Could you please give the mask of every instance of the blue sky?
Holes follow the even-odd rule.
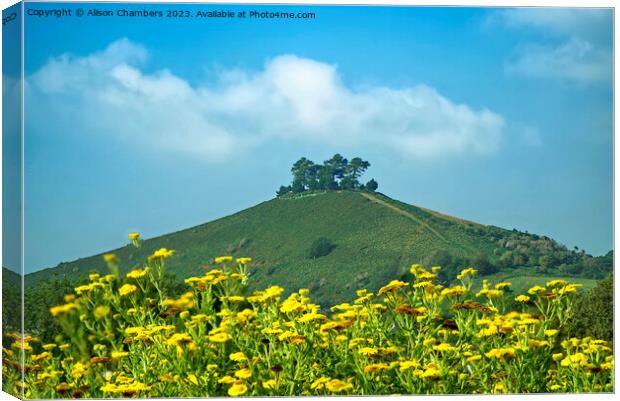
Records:
[[[147,238],[210,221],[272,198],[278,186],[288,182],[290,165],[302,155],[319,162],[338,152],[348,157],[361,156],[373,164],[364,178],[377,178],[380,191],[396,199],[483,223],[548,235],[572,248],[574,244],[597,256],[612,248],[612,14],[611,10],[357,7],[182,6],[189,10],[291,10],[317,13],[314,20],[94,18],[25,18],[26,120],[25,168],[26,190],[26,272],[124,245],[127,232],[138,230]],[[101,4],[98,8],[166,10],[167,6]],[[26,9],[52,9],[60,6],[29,3]],[[93,5],[69,4],[64,7],[91,9]]]
[[[20,253],[21,231],[21,132],[20,127],[21,103],[19,79],[21,67],[21,48],[19,44],[19,38],[21,34],[21,27],[20,20],[16,17],[20,10],[18,6],[13,6],[3,10],[3,17],[7,22],[3,27],[2,46],[3,72],[2,93],[3,98],[2,107],[2,124],[3,136],[2,157],[3,161],[2,178],[3,183],[2,196],[3,213],[2,224],[2,264],[16,272],[21,272]]]

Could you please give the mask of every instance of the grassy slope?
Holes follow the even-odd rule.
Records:
[[[496,244],[480,235],[475,235],[475,230],[484,230],[485,226],[399,202],[380,194],[371,195],[358,192],[342,191],[310,194],[295,197],[273,199],[219,220],[145,241],[139,250],[129,246],[112,251],[120,257],[123,271],[138,266],[155,250],[164,247],[177,250],[177,254],[168,261],[168,268],[182,278],[201,273],[214,257],[230,253],[235,257],[249,256],[254,259],[251,284],[260,288],[277,283],[288,290],[309,287],[315,301],[326,304],[352,300],[356,289],[364,287],[373,290],[406,272],[409,265],[421,260],[434,250],[447,249],[457,255],[467,256],[477,252],[486,253],[492,259]],[[88,273],[95,270],[102,272],[107,271],[100,254],[27,275],[26,285],[31,286],[50,277],[67,275],[71,278],[85,279]],[[307,259],[306,253],[311,243],[319,237],[327,237],[337,245],[329,255],[315,259]]]

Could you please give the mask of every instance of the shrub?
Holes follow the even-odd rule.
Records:
[[[332,241],[324,237],[320,237],[311,244],[306,256],[310,259],[314,259],[325,256],[331,253],[336,246]]]
[[[599,282],[597,286],[588,292],[577,297],[574,303],[572,314],[573,318],[568,328],[568,335],[582,337],[589,336],[604,339],[609,341],[613,341],[613,276],[609,275],[606,279]]]
[[[489,275],[495,273],[500,269],[491,262],[486,255],[482,254],[478,254],[473,256],[470,260],[470,265],[475,266],[478,271],[481,275]]]

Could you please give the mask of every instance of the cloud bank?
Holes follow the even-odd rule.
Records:
[[[51,59],[27,79],[28,99],[47,115],[71,115],[69,129],[124,140],[128,142],[176,151],[211,161],[221,161],[240,151],[248,151],[271,141],[296,141],[302,143],[322,143],[344,150],[371,146],[409,158],[422,159],[442,158],[470,153],[489,154],[498,149],[505,123],[501,116],[487,109],[476,110],[466,104],[457,104],[428,86],[421,85],[405,88],[373,87],[362,89],[348,87],[342,81],[335,65],[292,55],[281,55],[268,60],[260,71],[227,70],[219,72],[213,84],[190,85],[187,81],[165,69],[149,73],[144,70],[150,54],[145,48],[126,39],[110,44],[106,50],[82,57],[66,54]],[[42,127],[49,127],[49,116]]]
[[[565,82],[577,83],[582,85],[607,84],[612,80],[612,33],[613,17],[610,10],[598,9],[554,8],[517,8],[493,13],[488,22],[494,24],[498,23],[509,29],[534,31],[544,36],[541,41],[527,43],[517,48],[514,57],[506,64],[506,72],[530,78],[552,79]]]

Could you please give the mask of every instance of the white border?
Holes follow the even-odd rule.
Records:
[[[517,6],[524,7],[532,6],[579,7],[614,7],[614,28],[615,26],[615,13],[616,1],[610,0],[591,0],[587,1],[565,0],[561,1],[541,0],[442,0],[428,0],[424,1],[408,0],[292,0],[283,1],[245,0],[240,1],[212,0],[195,1],[161,0],[142,1],[138,0],[118,1],[88,1],[72,0],[60,1],[29,0],[25,2],[66,2],[119,3],[182,3],[229,4],[283,4],[335,5],[414,6],[418,5],[449,6],[511,7]],[[593,397],[602,400],[615,400],[615,394],[536,394],[527,396],[527,400],[583,400]],[[520,400],[524,395],[461,395],[427,396],[423,399],[436,399],[440,397],[448,397],[455,400],[469,400],[485,398],[495,400]],[[620,146],[618,142],[614,140],[614,251],[619,250],[619,238],[617,234],[618,228],[616,210],[619,203],[616,191],[616,177],[618,177],[618,166],[615,162],[615,156]],[[620,313],[618,308],[614,308],[615,325],[614,330],[615,343],[614,355],[618,356],[619,352],[617,331]],[[385,399],[385,397],[370,396],[366,397],[352,396],[346,400],[359,401],[373,399]],[[615,124],[618,106],[615,100],[617,86],[614,78],[614,138],[615,140]],[[2,10],[18,2],[14,0],[0,0]],[[280,397],[291,400],[312,399],[321,397]],[[245,399],[250,400],[270,401],[275,398],[254,397]],[[0,393],[0,400],[16,399],[4,393]],[[398,399],[412,401],[418,396],[403,396]],[[618,42],[619,36],[618,31],[614,29],[614,44]],[[618,274],[617,259],[615,259],[614,268],[614,278]],[[614,53],[614,77],[618,71]],[[614,301],[617,291],[617,283],[614,279]],[[0,110],[3,102],[0,98]],[[168,400],[185,400],[171,398]],[[2,147],[0,140],[0,155]],[[0,42],[2,37],[0,29]],[[0,175],[2,168],[0,162]],[[0,63],[2,58],[0,51]],[[0,261],[2,254],[0,249]],[[229,400],[233,398],[221,398]]]

